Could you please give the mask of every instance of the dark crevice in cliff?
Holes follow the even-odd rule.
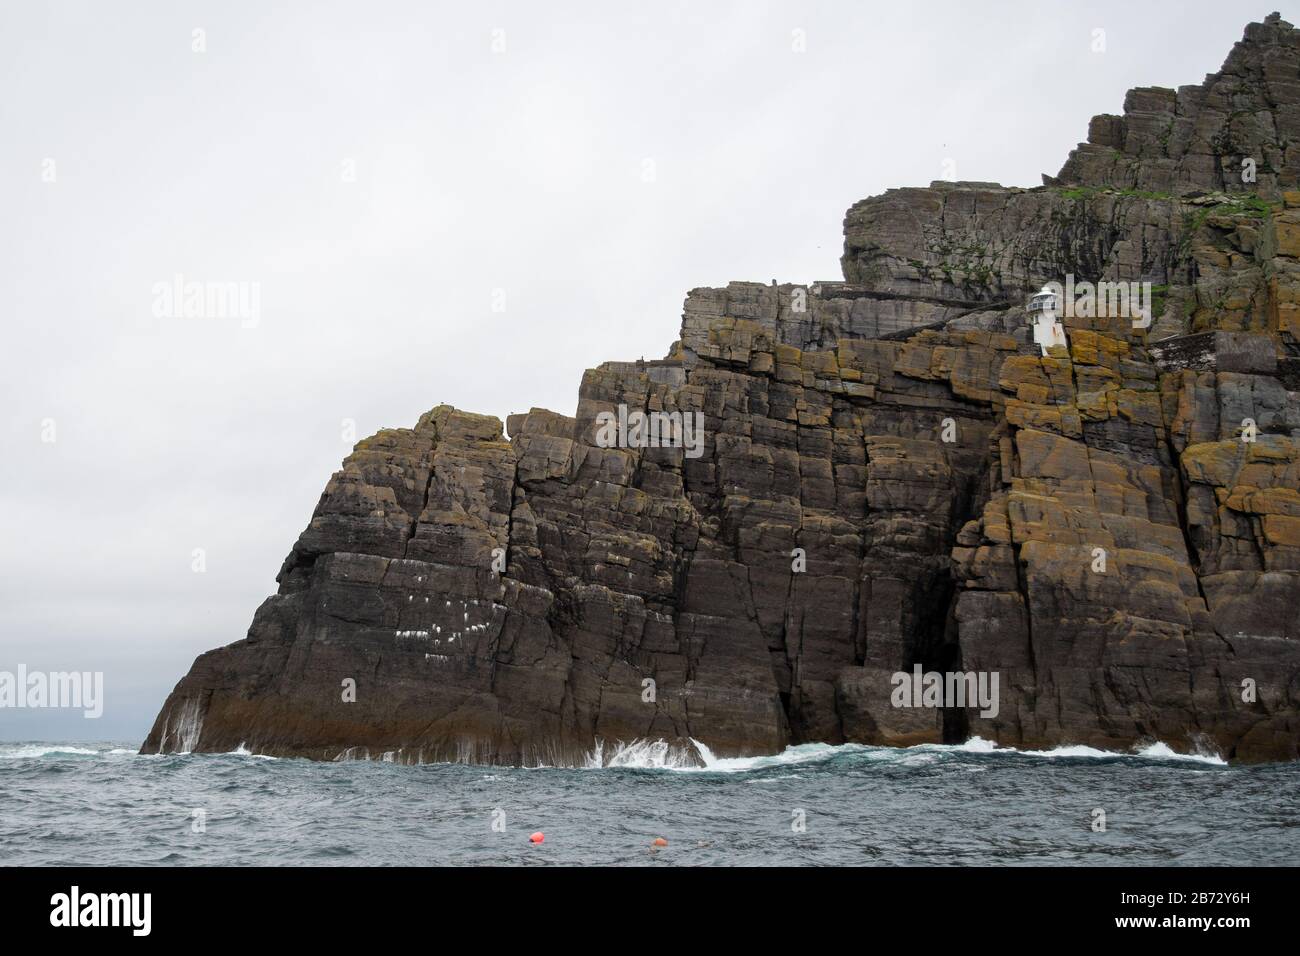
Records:
[[[1022,600],[1026,632],[1027,656],[1035,688],[1041,687],[1037,661],[1034,627],[1028,581],[1026,573],[1027,563],[1021,554],[1021,546],[1013,543],[1014,557],[1017,579],[1017,589]]]
[[[936,669],[943,673],[963,671],[964,667],[961,651],[958,640],[956,616],[956,604],[959,593],[954,586],[948,601],[944,624],[944,641],[940,658],[942,665]],[[946,744],[959,744],[967,740],[970,735],[969,713],[967,708],[948,706],[942,710],[942,742]]]
[[[507,515],[505,549],[505,565],[506,571],[499,577],[519,577],[519,575],[512,573],[511,560],[514,553],[514,515],[519,502],[519,496],[523,491],[519,476],[518,456],[516,456],[511,484],[509,510]]]
[[[793,571],[789,576],[785,598],[783,604],[783,615],[780,637],[782,653],[786,664],[786,675],[780,674],[774,666],[773,671],[773,679],[778,690],[778,694],[788,733],[794,738],[794,721],[791,708],[793,696],[797,689],[796,675],[797,659],[792,661],[789,643],[789,627],[795,576]],[[796,532],[796,544],[798,539]]]
[[[413,517],[403,547],[402,553],[404,557],[409,556],[411,542],[414,540],[420,520],[428,508],[436,474],[435,461],[436,452],[438,445],[438,433],[436,421],[431,418],[430,425],[432,431],[431,442],[428,454],[428,461],[429,473],[423,493],[421,506]]]
[[[1190,485],[1183,469],[1181,458],[1175,447],[1171,430],[1168,423],[1163,423],[1161,429],[1166,451],[1170,459],[1169,467],[1173,477],[1173,505],[1198,593],[1208,615],[1211,603],[1203,585],[1202,558],[1192,538],[1187,508],[1190,492]],[[1227,636],[1219,633],[1216,628],[1215,634],[1232,653],[1236,652]],[[1189,683],[1194,679],[1189,669]]]
[[[994,465],[993,450],[995,446],[990,446],[982,468],[969,474],[954,499],[947,551],[950,556],[957,543],[957,538],[966,524],[981,518],[984,508],[992,493],[991,481]],[[942,673],[964,671],[965,663],[960,642],[956,610],[962,591],[949,562],[947,577],[946,597],[942,604],[942,631],[935,655],[938,665],[934,668]],[[965,708],[945,707],[942,713],[942,742],[950,744],[962,743],[970,737],[969,711]]]

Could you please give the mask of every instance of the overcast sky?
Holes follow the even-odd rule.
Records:
[[[1218,68],[1247,23],[1270,12],[1221,2],[987,3],[421,3],[42,2],[0,5],[0,420],[0,669],[104,671],[107,702],[99,721],[68,711],[0,709],[0,739],[141,740],[167,693],[201,651],[241,639],[330,475],[350,449],[343,420],[355,420],[357,437],[414,421],[438,402],[499,416],[538,405],[572,415],[582,370],[605,360],[661,357],[676,336],[686,290],[736,280],[799,282],[838,278],[843,213],[852,202],[895,186],[929,184],[953,161],[957,178],[1030,186],[1058,170],[1096,112],[1119,112],[1128,87],[1196,83]],[[259,297],[257,314],[171,318],[156,286],[183,281],[235,281]],[[206,572],[192,571],[194,549],[205,549]]]

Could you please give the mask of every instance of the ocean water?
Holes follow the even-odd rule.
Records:
[[[1158,743],[1135,754],[1112,754],[1080,747],[1033,753],[997,748],[977,739],[960,746],[923,745],[905,749],[804,744],[768,758],[718,759],[701,747],[705,767],[687,766],[684,756],[652,743],[609,747],[583,768],[506,768],[446,764],[410,766],[380,761],[316,762],[248,754],[137,756],[131,744],[0,744],[0,863],[11,865],[398,865],[814,865],[1148,865],[1279,865],[1300,863],[1300,764],[1229,767],[1216,758],[1183,756]],[[1095,831],[1096,809],[1105,812],[1105,832]],[[528,842],[534,831],[544,832],[543,844]]]

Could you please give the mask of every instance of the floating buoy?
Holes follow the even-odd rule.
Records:
[[[665,847],[668,845],[668,841],[661,837],[659,837],[654,840],[652,845],[656,847]]]
[[[529,839],[531,843],[537,844],[541,844],[545,838],[541,830],[530,835]]]

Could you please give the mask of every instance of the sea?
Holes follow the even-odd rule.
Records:
[[[1300,864],[1300,763],[1232,767],[1216,757],[1179,754],[1159,742],[1122,755],[1081,747],[1021,752],[976,739],[961,745],[923,745],[900,749],[868,746],[807,744],[765,757],[718,759],[702,744],[690,755],[649,740],[595,750],[584,767],[520,768],[450,764],[406,765],[381,759],[332,762],[271,758],[239,750],[228,754],[138,755],[134,743],[0,743],[0,864],[186,866],[243,865],[562,865],[707,866],[1203,865],[1270,866]]]

